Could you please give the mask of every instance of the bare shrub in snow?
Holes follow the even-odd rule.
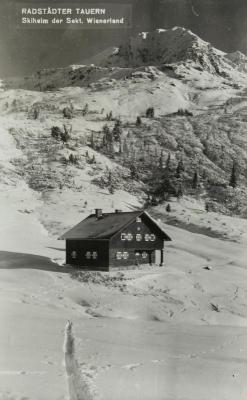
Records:
[[[90,284],[101,285],[108,287],[111,287],[126,288],[126,283],[127,279],[123,273],[119,272],[113,275],[109,275],[109,273],[105,273],[90,271],[74,271],[71,273],[71,277],[76,280],[82,283]]]
[[[153,107],[149,107],[146,111],[146,117],[149,118],[154,118],[154,108]]]
[[[83,116],[86,116],[87,115],[89,111],[89,107],[87,103],[86,104],[83,109],[82,112]]]
[[[51,130],[51,136],[55,139],[60,140],[64,143],[68,142],[68,141],[70,138],[69,129],[68,129],[65,124],[63,127],[63,130],[60,128],[56,126],[52,127]],[[70,131],[71,133],[72,128],[71,126]]]
[[[56,126],[53,126],[51,129],[51,136],[56,139],[59,139],[62,132],[60,128]]]
[[[178,115],[183,116],[193,116],[193,113],[189,111],[186,109],[179,108],[177,112]]]
[[[87,164],[93,165],[91,164],[96,164],[96,161],[94,153],[92,157],[89,156],[88,151],[86,155],[86,160]]]
[[[69,155],[69,162],[72,164],[78,164],[79,161],[78,156],[77,156],[72,153]]]
[[[113,114],[111,110],[106,116],[106,120],[108,121],[112,121],[113,119]]]
[[[65,107],[62,112],[63,112],[63,114],[64,118],[71,119],[73,118],[73,110],[69,107]]]
[[[35,107],[32,107],[28,114],[28,118],[32,119],[37,120],[40,114],[40,108],[37,106],[33,106]]]
[[[69,142],[68,141],[70,138],[69,132],[67,127],[66,126],[65,124],[64,127],[64,131],[60,134],[60,138],[63,143]]]
[[[211,308],[213,311],[220,312],[219,306],[215,304],[211,303],[210,304]]]

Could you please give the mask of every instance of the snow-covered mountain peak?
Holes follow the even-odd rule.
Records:
[[[143,32],[121,45],[117,54],[113,54],[103,62],[105,66],[138,67],[146,65],[156,65],[180,63],[188,63],[198,69],[206,70],[211,73],[221,74],[229,65],[229,61],[224,57],[224,53],[216,49],[209,43],[205,41],[189,30],[182,27],[175,27],[171,29],[160,29],[150,32]]]
[[[120,46],[118,52],[113,53],[102,59],[99,65],[106,67],[112,67],[133,68],[151,65],[159,67],[165,64],[172,64],[181,65],[187,68],[194,68],[200,71],[218,75],[224,78],[229,77],[237,71],[243,72],[247,72],[246,63],[247,57],[243,54],[239,52],[233,53],[229,55],[220,50],[215,48],[208,42],[202,39],[190,30],[179,26],[176,26],[170,29],[160,28],[150,32],[141,32],[136,36],[131,38]]]

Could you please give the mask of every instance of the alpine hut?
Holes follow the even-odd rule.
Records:
[[[130,266],[142,264],[155,264],[164,265],[164,242],[172,240],[148,213],[144,211],[123,212],[116,209],[114,213],[103,213],[101,209],[96,209],[94,213],[89,216],[59,238],[66,240],[66,264],[92,270],[101,270],[108,271],[115,268],[129,268]]]

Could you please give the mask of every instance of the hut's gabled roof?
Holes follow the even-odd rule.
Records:
[[[127,212],[103,213],[101,218],[97,218],[96,214],[92,214],[68,231],[62,235],[59,239],[109,239],[122,230],[126,226],[133,222],[137,217],[143,216],[144,219],[148,219],[150,224],[155,225],[156,231],[157,229],[164,240],[170,241],[171,239],[147,213],[143,211],[135,211],[133,212]]]

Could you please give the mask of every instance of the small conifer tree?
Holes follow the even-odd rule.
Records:
[[[237,186],[237,171],[236,164],[234,161],[232,168],[229,184],[231,187],[236,188]]]
[[[140,116],[137,116],[136,122],[136,126],[141,126],[142,125],[142,121]]]
[[[90,145],[93,150],[95,147],[94,135],[92,132],[90,140]]]
[[[37,107],[36,106],[33,110],[33,119],[36,120],[38,119],[40,113],[40,109]]]
[[[183,187],[181,183],[180,183],[177,190],[177,198],[179,198],[183,197],[184,193],[183,192]]]
[[[197,171],[195,171],[193,177],[192,181],[192,185],[193,189],[197,189],[199,185],[199,176]]]
[[[169,171],[170,168],[170,165],[171,155],[169,152],[166,162],[166,167]]]
[[[122,133],[121,122],[119,119],[117,120],[116,121],[112,132],[114,140],[117,141],[119,141]]]
[[[166,210],[169,214],[171,211],[171,207],[169,203],[168,203],[166,207]]]
[[[129,148],[126,137],[123,142],[123,153],[126,155],[130,154],[129,153]]]
[[[176,171],[176,174],[177,178],[180,178],[182,174],[185,170],[184,163],[183,165],[183,160],[181,159],[178,163]]]
[[[164,153],[162,149],[159,160],[159,166],[162,170],[164,163]]]

